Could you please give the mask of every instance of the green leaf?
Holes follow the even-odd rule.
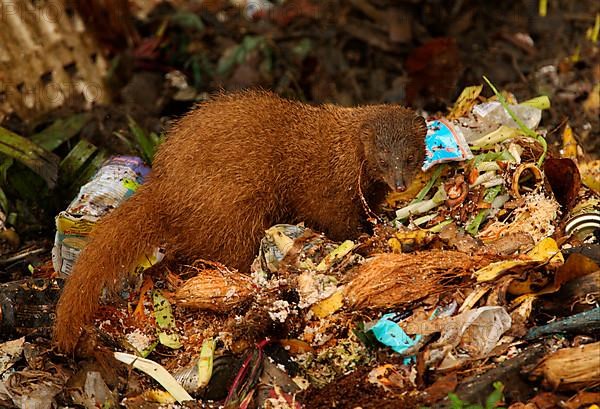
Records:
[[[464,405],[464,402],[454,393],[448,393],[448,397],[451,403],[451,409],[462,409]]]
[[[486,219],[489,213],[489,209],[484,209],[479,211],[475,217],[469,224],[466,228],[466,231],[470,234],[474,236],[477,234],[482,222]],[[483,200],[487,203],[492,203],[497,196],[502,190],[502,186],[494,186],[486,190]]]
[[[81,139],[65,157],[60,164],[61,180],[68,184],[72,183],[79,175],[83,166],[92,156],[96,152],[98,148],[89,142],[83,139]]]
[[[549,109],[551,106],[550,100],[547,95],[543,95],[528,100],[521,103],[519,104],[522,105],[529,106],[542,110]]]
[[[240,44],[232,48],[227,49],[220,59],[217,66],[217,74],[221,76],[228,75],[235,66],[241,64],[245,63],[248,53],[260,46],[264,46],[265,42],[263,36],[256,36],[246,35]],[[268,58],[269,49],[266,52]],[[265,67],[265,69],[270,69],[270,67]]]
[[[221,57],[218,62],[216,70],[216,74],[220,76],[227,76],[236,64],[237,64],[238,56],[244,52],[242,47],[239,45],[236,46],[231,48],[226,49]]]
[[[44,179],[49,188],[53,188],[56,184],[58,176],[58,169],[59,157],[34,143],[28,139],[14,133],[7,129],[0,127],[0,153],[4,154],[22,163]]]
[[[503,151],[499,152],[489,152],[477,155],[472,159],[474,166],[477,166],[479,163],[484,162],[500,161],[505,162],[514,162],[515,160],[513,156],[507,151]]]
[[[8,199],[5,193],[1,187],[0,190],[0,210],[6,214],[8,212],[9,206]]]
[[[312,41],[308,38],[304,38],[299,42],[292,48],[292,52],[297,55],[300,59],[300,60],[304,60],[309,54],[311,51],[313,47]]]
[[[503,394],[504,385],[499,381],[493,382],[494,391],[490,394],[486,400],[485,409],[493,409],[497,407],[498,403],[504,399]]]
[[[172,349],[178,349],[182,347],[181,343],[180,343],[178,334],[174,333],[168,333],[164,331],[160,331],[158,335],[159,342],[163,345]]]
[[[0,154],[0,183],[6,183],[9,168],[13,165],[14,161],[13,159]]]
[[[433,233],[439,233],[446,225],[450,224],[455,220],[451,219],[447,219],[435,225],[428,229],[427,230]]]
[[[206,338],[203,342],[198,363],[198,387],[202,387],[207,386],[209,382],[212,375],[213,367],[214,351],[216,346],[216,342],[211,338]]]
[[[427,194],[436,183],[440,176],[442,172],[447,166],[442,164],[443,165],[438,165],[431,175],[430,179],[427,184],[423,187],[416,197],[411,202],[411,204],[416,203],[422,201]]]
[[[174,332],[176,328],[175,320],[172,313],[172,309],[170,303],[162,294],[159,290],[153,290],[152,294],[153,300],[155,320],[160,330],[158,335],[160,343],[172,349],[177,349],[181,347],[178,334]]]
[[[83,114],[77,114],[65,119],[58,119],[45,129],[30,137],[31,141],[37,144],[41,147],[51,152],[63,143],[79,133],[80,131],[91,118],[89,114],[85,113]]]
[[[156,149],[160,143],[161,139],[156,133],[151,133],[149,136],[146,131],[140,127],[137,123],[132,117],[128,116],[128,125],[137,145],[138,150],[146,163],[151,164],[155,153]]]
[[[7,178],[7,185],[9,188],[7,191],[9,197],[16,196],[30,202],[36,202],[41,205],[45,205],[47,200],[40,200],[46,197],[48,190],[47,183],[38,175],[31,170],[20,163],[17,163],[12,166]]]
[[[194,30],[200,32],[201,32],[206,28],[202,20],[197,14],[188,11],[180,10],[170,16],[170,21],[174,24],[184,29]]]
[[[365,331],[365,327],[364,322],[356,322],[356,328],[351,329],[359,340],[367,349],[371,350],[375,349],[380,345],[372,331]]]

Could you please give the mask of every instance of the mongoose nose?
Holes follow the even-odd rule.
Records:
[[[396,185],[396,190],[400,192],[402,192],[406,191],[406,187],[404,183],[402,182],[397,182]]]

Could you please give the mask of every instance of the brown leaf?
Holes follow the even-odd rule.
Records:
[[[442,377],[437,379],[432,385],[427,388],[424,392],[426,396],[424,403],[429,405],[434,403],[445,397],[449,393],[454,391],[458,383],[457,376],[456,372],[452,372]]]
[[[564,158],[548,158],[544,164],[544,170],[546,177],[557,200],[566,211],[570,210],[574,203],[581,186],[581,177],[577,166],[572,159]]]
[[[546,294],[553,293],[559,290],[563,284],[575,279],[581,277],[591,274],[600,270],[600,267],[591,259],[579,253],[572,253],[563,265],[558,268],[553,283],[539,292],[538,294]]]

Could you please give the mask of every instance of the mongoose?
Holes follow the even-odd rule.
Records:
[[[227,95],[219,95],[197,107],[177,122],[157,152],[149,178],[134,195],[100,221],[90,236],[90,241],[80,255],[66,284],[58,305],[54,336],[59,349],[66,352],[74,350],[83,326],[91,321],[103,289],[115,290],[141,257],[157,246],[165,247],[166,253],[188,260],[199,258],[216,260],[244,272],[248,271],[265,229],[274,224],[302,222],[336,240],[356,237],[367,219],[363,199],[368,203],[383,189],[405,190],[424,162],[426,121],[409,109],[395,105],[375,105],[349,108],[332,105],[313,106],[284,99],[266,91],[246,91]]]

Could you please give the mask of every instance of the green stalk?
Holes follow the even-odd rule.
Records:
[[[490,211],[489,209],[481,209],[475,217],[469,224],[466,228],[466,231],[473,236],[477,234],[480,227],[482,223],[487,217]],[[501,190],[503,186],[495,186],[486,190],[486,192],[483,201],[487,203],[492,203]]]
[[[423,187],[416,197],[411,202],[410,204],[421,202],[435,184],[439,178],[443,170],[445,169],[446,165],[439,165],[433,172],[431,177],[427,184]]]
[[[537,140],[541,144],[543,148],[543,152],[539,159],[537,163],[538,167],[541,167],[546,155],[547,151],[547,143],[545,139],[540,135],[535,132],[526,126],[523,122],[510,108],[507,101],[504,97],[491,82],[485,75],[483,78],[490,87],[498,99],[500,103],[510,116],[517,124],[521,130],[524,134]]]

